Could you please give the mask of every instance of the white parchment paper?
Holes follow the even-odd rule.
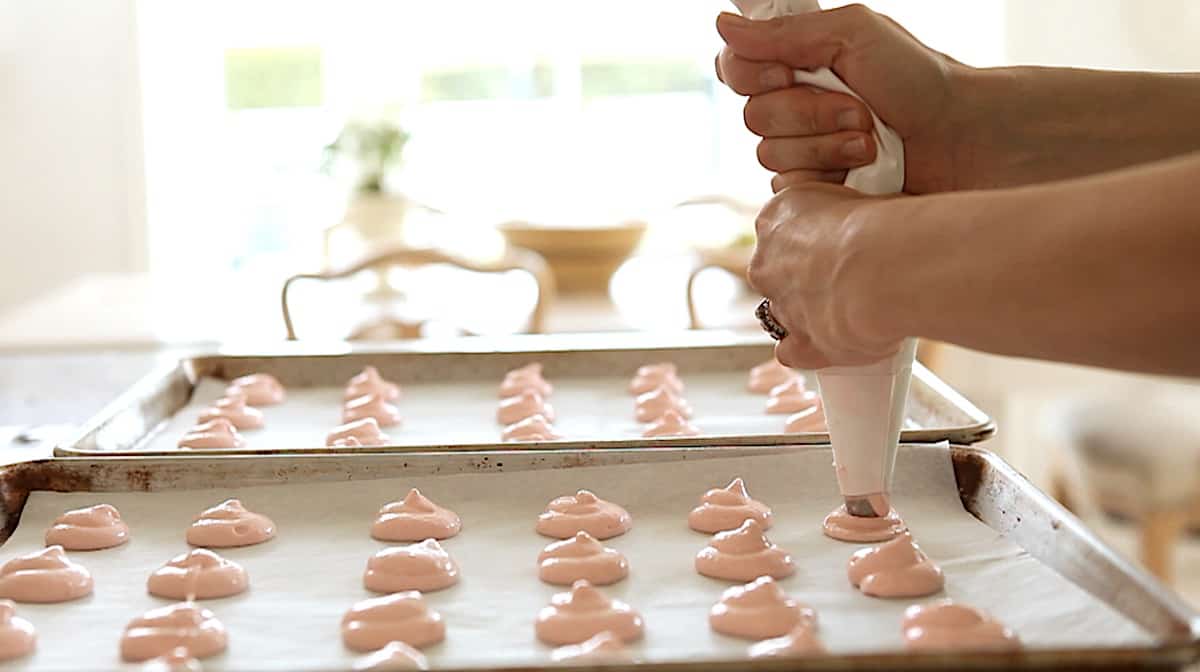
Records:
[[[402,426],[383,429],[390,438],[389,445],[408,446],[499,443],[502,426],[495,421],[498,401],[496,386],[470,382],[404,385],[404,397],[396,403],[404,419]],[[634,397],[627,392],[628,377],[554,378],[555,391],[549,400],[558,415],[554,427],[567,440],[618,440],[641,439],[645,426],[634,419]],[[688,375],[684,396],[694,408],[694,423],[705,436],[762,435],[783,433],[787,415],[765,413],[766,396],[746,393],[744,373]],[[323,447],[329,430],[341,423],[342,387],[289,388],[286,403],[262,408],[266,422],[265,428],[243,432],[248,451]],[[176,450],[178,440],[195,422],[200,411],[223,395],[227,382],[204,378],[197,386],[192,399],[149,439],[139,444],[135,449],[155,452]],[[905,427],[917,427],[910,421]]]
[[[548,664],[550,648],[535,641],[532,620],[557,589],[537,581],[534,558],[548,541],[533,532],[534,519],[550,498],[585,487],[626,506],[635,520],[632,531],[607,543],[629,556],[631,577],[605,591],[642,611],[647,635],[634,649],[644,660],[701,660],[745,655],[748,643],[711,633],[706,613],[728,583],[699,576],[693,571],[692,558],[709,537],[687,529],[685,516],[703,491],[741,475],[754,495],[774,507],[777,522],[768,534],[798,560],[798,573],[782,582],[786,590],[819,611],[821,636],[833,653],[899,649],[899,615],[913,601],[869,599],[848,586],[843,567],[856,546],[831,540],[820,534],[820,519],[838,502],[828,450],[810,449],[763,456],[600,467],[154,493],[33,493],[14,536],[0,550],[3,559],[41,547],[44,529],[63,510],[104,501],[118,506],[132,529],[132,542],[117,549],[70,555],[94,572],[95,595],[64,605],[19,605],[18,612],[38,627],[39,652],[12,669],[119,669],[118,639],[125,623],[145,610],[168,602],[146,595],[145,582],[151,571],[185,548],[184,528],[195,513],[227,497],[240,497],[249,508],[269,515],[278,523],[278,538],[258,546],[221,552],[247,567],[252,587],[245,595],[205,602],[229,628],[230,650],[206,662],[211,670],[312,670],[345,668],[354,657],[340,645],[341,614],[354,602],[372,595],[360,585],[368,556],[386,545],[369,538],[368,528],[378,507],[414,486],[463,517],[463,533],[444,544],[461,566],[461,584],[428,595],[429,602],[445,616],[448,640],[427,650],[432,665]],[[895,502],[924,548],[946,571],[946,596],[986,609],[1015,629],[1029,647],[1115,646],[1152,641],[1140,628],[1032,558],[966,513],[957,498],[948,452],[940,447],[902,447],[897,469]]]

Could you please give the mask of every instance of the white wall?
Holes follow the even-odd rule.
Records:
[[[87,271],[141,270],[146,266],[142,156],[134,0],[0,0],[0,309]]]
[[[1131,70],[1200,71],[1200,3],[1195,0],[1007,0],[1006,5],[1006,56],[1009,63]]]

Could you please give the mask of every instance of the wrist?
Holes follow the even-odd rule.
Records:
[[[911,291],[898,286],[907,283],[902,261],[909,253],[909,241],[897,232],[911,227],[905,226],[902,211],[906,209],[906,201],[915,199],[890,198],[870,201],[857,207],[848,218],[840,256],[846,267],[855,269],[849,276],[850,281],[840,294],[845,302],[846,323],[853,326],[854,331],[863,342],[875,347],[889,346],[913,334],[906,321],[903,297]]]
[[[942,321],[955,319],[954,306],[947,305],[946,297],[955,294],[947,289],[960,285],[970,274],[972,239],[981,222],[964,212],[979,212],[972,202],[986,195],[980,193],[957,193],[927,196],[879,199],[861,207],[852,215],[847,240],[859,258],[860,278],[852,295],[848,317],[873,344],[889,345],[910,337],[930,336],[942,332]]]
[[[947,75],[953,93],[944,133],[950,148],[950,160],[953,172],[953,185],[948,191],[953,191],[1010,186],[1021,166],[1027,166],[1030,159],[1020,129],[1021,125],[1031,123],[1035,112],[1023,99],[1027,75],[1021,68],[999,68],[981,69],[955,64]]]

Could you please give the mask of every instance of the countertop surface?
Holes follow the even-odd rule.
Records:
[[[130,350],[126,351],[80,351],[49,353],[0,353],[0,464],[49,456],[55,439],[70,428],[84,422],[159,363],[179,355],[168,350]]]

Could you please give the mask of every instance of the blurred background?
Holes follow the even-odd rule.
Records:
[[[147,350],[284,339],[392,338],[425,335],[755,327],[749,312],[756,300],[741,283],[756,207],[769,193],[769,176],[755,161],[755,140],[741,125],[741,100],[714,80],[715,14],[729,7],[722,0],[539,0],[416,2],[406,0],[179,2],[167,0],[0,0],[0,352]],[[925,362],[999,420],[1002,433],[990,444],[1042,486],[1064,498],[1162,576],[1182,576],[1182,590],[1200,596],[1200,579],[1172,568],[1200,563],[1200,542],[1183,541],[1200,516],[1200,433],[1194,384],[1003,358],[934,345],[923,352]],[[1148,70],[1200,70],[1200,4],[1191,0],[875,0],[866,4],[895,18],[925,43],[973,66],[1032,64]],[[307,273],[290,285],[286,326],[279,303],[285,279]]]

